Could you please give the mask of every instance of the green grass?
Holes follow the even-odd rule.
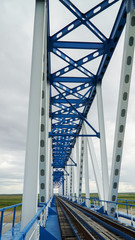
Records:
[[[135,193],[119,193],[118,195],[118,199],[122,199],[121,200],[117,202],[122,203],[126,203],[125,200],[128,200],[127,201],[127,203],[128,204],[135,205],[135,197]],[[98,198],[98,194],[96,193],[91,193],[90,196],[92,198]],[[126,205],[118,204],[118,207],[121,208],[126,209]],[[82,197],[85,197],[85,193],[82,193]],[[128,201],[129,200],[134,200],[134,202],[130,201]],[[92,200],[92,203],[94,203],[94,200]],[[130,209],[130,207],[127,208]],[[135,207],[132,208],[135,209]]]
[[[118,199],[124,199],[131,200],[135,200],[135,193],[119,193],[118,195]],[[98,197],[98,194],[96,193],[91,193],[90,196],[91,198]],[[82,193],[82,197],[85,197],[85,193]]]
[[[127,201],[127,204],[135,205],[135,197],[135,193],[121,193],[118,195],[118,199],[122,199],[123,200],[118,201],[120,200],[117,201],[121,203],[126,203],[124,200],[127,200]],[[121,208],[125,208],[126,210],[126,205],[123,205],[119,204],[118,206]],[[134,200],[134,202],[130,201],[128,201],[129,200]],[[128,208],[129,209],[130,209],[129,205]],[[135,209],[135,207],[132,208]]]
[[[11,195],[0,195],[0,208],[1,208],[9,206],[23,202],[22,201],[22,194],[15,194]],[[135,200],[135,193],[119,193],[118,196],[119,199],[123,199],[123,201],[120,202],[124,202],[124,198],[125,199],[130,200]],[[98,197],[98,194],[96,193],[92,193],[91,192],[90,197]],[[85,195],[86,194],[82,193],[82,197],[84,196],[85,198]],[[128,203],[130,204],[129,200]],[[135,204],[135,203],[133,203],[131,204]]]
[[[0,208],[6,207],[9,206],[23,202],[22,201],[22,195],[20,194],[14,194],[12,195],[0,195]]]
[[[119,193],[118,196],[119,199],[126,199],[131,200],[135,200],[135,193]]]

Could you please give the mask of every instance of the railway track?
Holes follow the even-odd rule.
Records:
[[[83,240],[87,239],[92,240],[96,239],[107,240],[120,240],[124,239],[129,240],[135,240],[135,229],[131,227],[131,228],[128,227],[103,215],[91,210],[77,204],[69,201],[60,197],[56,197],[56,204],[58,213],[58,217],[60,211],[60,216],[62,216],[62,222],[59,216],[59,220],[61,229],[62,240],[70,240],[79,239]],[[66,219],[66,224],[67,224],[65,229],[65,219]],[[66,232],[65,230],[66,229],[68,234],[66,236]]]

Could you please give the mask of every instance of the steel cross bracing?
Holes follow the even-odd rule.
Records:
[[[117,16],[115,20],[109,37],[106,37],[104,33],[91,21],[94,17],[101,14],[119,1],[117,0],[106,0],[101,2],[91,9],[84,13],[79,10],[70,0],[56,0],[62,3],[68,11],[74,15],[75,19],[63,28],[58,30],[56,33],[51,36],[49,32],[50,26],[50,18],[48,22],[48,45],[47,49],[48,53],[48,82],[49,80],[51,85],[50,108],[50,113],[52,125],[49,135],[52,139],[53,168],[54,168],[53,178],[54,184],[60,184],[62,178],[65,174],[64,169],[68,164],[67,162],[70,158],[73,165],[76,165],[73,159],[69,157],[75,144],[77,137],[81,136],[96,137],[100,138],[100,133],[91,124],[87,119],[87,115],[94,99],[96,95],[96,87],[97,83],[101,82],[105,73],[119,39],[125,24],[126,18],[126,2],[122,0]],[[90,39],[86,42],[79,41],[66,41],[66,36],[82,25],[85,26],[87,30],[93,33],[97,39],[95,42]],[[90,53],[79,59],[75,60],[64,52],[64,49],[73,49],[90,50]],[[66,65],[65,67],[61,68],[54,72],[51,72],[51,54],[55,54],[59,58],[63,60]],[[96,74],[92,73],[88,67],[86,67],[86,63],[94,60],[101,56],[101,60],[98,65]],[[89,126],[90,134],[81,135],[80,133],[83,121]],[[72,75],[72,70],[76,69],[81,75],[81,77]],[[49,1],[47,1],[48,7],[48,13],[49,11]],[[55,64],[56,66],[58,64],[56,59]],[[66,74],[70,72],[70,77]],[[53,18],[52,25],[55,20]],[[64,36],[64,42],[62,39]]]
[[[28,118],[27,141],[26,148],[22,216],[21,229],[23,229],[35,215],[37,211],[38,191],[38,176],[39,178],[39,200],[42,204],[46,204],[53,194],[52,175],[53,177],[54,186],[59,187],[59,193],[64,195],[64,190],[67,197],[80,199],[82,193],[83,179],[83,170],[85,175],[85,192],[87,197],[89,197],[89,171],[88,150],[90,156],[98,192],[100,199],[104,201],[112,200],[111,204],[103,204],[104,208],[110,215],[115,216],[115,202],[117,199],[124,135],[128,105],[128,100],[134,52],[135,26],[135,0],[109,0],[101,2],[97,5],[85,12],[73,4],[75,1],[77,5],[83,1],[72,0],[72,2],[65,0],[35,0],[35,9],[31,74],[30,92]],[[119,96],[116,125],[111,172],[110,185],[109,180],[104,117],[102,90],[102,80],[124,27],[126,21],[126,30],[123,56]],[[96,95],[97,103],[97,115],[99,130],[92,123],[93,114],[89,111],[92,105],[96,110],[93,102]],[[94,145],[91,137],[98,138],[100,143],[101,169],[99,167]],[[113,13],[116,16],[111,16],[112,24],[110,24],[109,33],[105,31],[106,27],[101,24],[103,19],[105,24],[109,20],[104,11],[110,12],[114,6]],[[61,7],[59,8],[58,25],[55,17],[57,10],[55,3],[59,3]],[[68,18],[68,22],[72,19],[70,23],[64,22],[65,16],[64,8],[69,13]],[[28,239],[33,232],[38,233],[34,225],[29,232]],[[94,4],[97,0],[93,1],[88,1],[85,7]],[[54,31],[60,24],[60,16],[62,25],[60,30]],[[72,57],[71,51],[78,51]],[[51,10],[55,5],[55,10],[52,15]],[[73,42],[72,34],[76,37]],[[89,38],[86,32],[91,33]],[[79,29],[79,35],[75,33]],[[55,26],[52,31],[53,22]],[[90,204],[86,201],[87,206]],[[90,67],[94,64],[94,68]]]

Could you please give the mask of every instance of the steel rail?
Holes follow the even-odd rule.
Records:
[[[101,225],[103,226],[110,231],[111,231],[118,236],[118,235],[124,238],[125,239],[135,239],[135,229],[131,228],[133,227],[128,227],[115,221],[109,217],[106,216],[99,213],[95,212],[94,211],[75,203],[68,200],[67,199],[59,198],[60,199],[65,202],[65,204],[67,203],[71,205],[82,212],[89,217],[93,219],[93,221],[97,222]]]
[[[128,227],[120,223],[119,223],[108,216],[106,216],[102,214],[96,212],[85,207],[84,207],[72,202],[72,204],[69,200],[70,204],[71,204],[82,210],[83,212],[87,212],[86,213],[91,215],[106,223],[107,224],[108,224],[118,230],[124,232],[122,233],[128,234],[131,238],[132,236],[134,240],[135,238],[135,229],[131,228],[133,227]]]
[[[104,229],[106,228],[100,225],[100,224],[96,222],[92,219],[85,215],[83,214],[82,216],[82,211],[79,210],[81,209],[77,209],[72,206],[68,203],[69,206],[68,207],[73,214],[74,216],[75,214],[76,218],[82,225],[83,226],[91,233],[94,240],[104,240],[108,239],[113,240],[120,240],[125,238],[120,238],[122,237],[115,235],[117,234],[114,234],[107,229]],[[67,205],[67,203],[64,203],[64,205]],[[87,219],[84,218],[87,217]],[[79,239],[81,239],[80,237]]]
[[[96,238],[94,237],[93,236],[78,219],[69,209],[68,207],[59,200],[56,198],[57,199],[56,201],[59,205],[63,211],[63,212],[65,215],[67,219],[68,220],[71,227],[77,237],[77,239],[80,239],[80,235],[81,235],[81,239],[93,240],[98,239],[96,235]]]

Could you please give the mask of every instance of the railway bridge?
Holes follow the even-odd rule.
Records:
[[[134,225],[135,217],[133,213],[134,205],[126,202],[118,203],[118,192],[127,115],[132,69],[134,63],[135,29],[135,0],[106,0],[102,1],[60,0],[35,0],[35,9],[31,74],[26,151],[23,195],[21,221],[16,222],[18,208],[21,204],[1,209],[0,239],[14,239],[18,240],[25,239],[68,239],[135,239],[135,230]],[[113,150],[112,156],[107,157],[107,145],[105,129],[103,91],[104,79],[110,66],[114,68],[114,81],[118,81],[116,71],[118,62],[113,66],[111,64],[114,54],[119,51],[119,42],[122,32],[124,32],[124,44],[118,97]],[[12,229],[4,233],[4,215],[7,209],[13,209]],[[90,196],[90,168],[93,172],[98,195],[95,199]],[[119,211],[120,205],[124,206],[125,212]],[[111,94],[115,96],[113,89],[107,96]],[[113,86],[113,82],[108,83]]]

